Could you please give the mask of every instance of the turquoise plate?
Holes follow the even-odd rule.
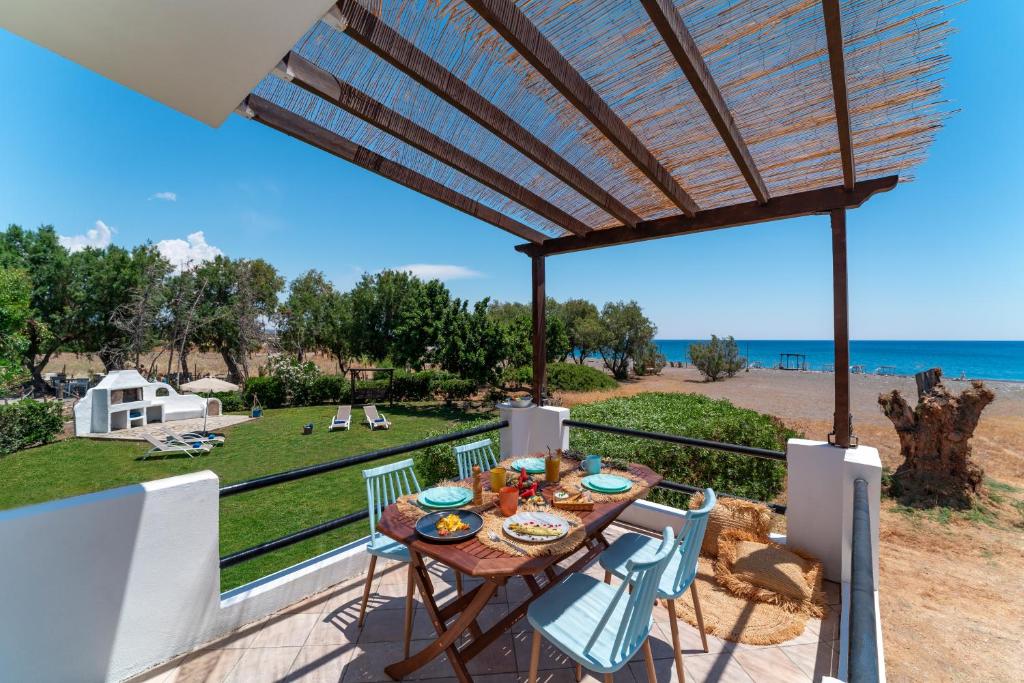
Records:
[[[429,489],[419,494],[418,501],[422,504],[429,507],[440,509],[445,509],[459,507],[466,504],[472,500],[472,492],[468,489],[460,487],[442,486]]]
[[[629,490],[632,486],[632,482],[628,479],[620,476],[607,474],[597,474],[584,477],[581,482],[586,488],[603,493],[619,493]]]
[[[545,473],[545,461],[541,458],[521,458],[512,462],[511,467],[518,474],[524,467],[528,474],[540,474]]]

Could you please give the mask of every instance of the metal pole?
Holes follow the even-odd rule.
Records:
[[[834,381],[834,422],[830,442],[839,447],[847,448],[851,445],[852,427],[852,416],[850,412],[850,401],[848,303],[847,252],[846,235],[846,209],[835,209],[830,212],[832,243],[833,271],[834,347],[835,370]]]
[[[533,400],[536,405],[541,405],[546,392],[546,319],[545,264],[544,255],[531,256],[532,270],[532,314],[533,340]]]

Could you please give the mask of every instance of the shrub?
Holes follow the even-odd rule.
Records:
[[[444,399],[446,403],[450,404],[457,400],[467,400],[476,390],[476,385],[472,380],[452,376],[448,377],[436,378],[431,382],[431,392],[435,395],[441,395]]]
[[[248,378],[245,383],[242,396],[246,407],[253,405],[254,396],[259,399],[260,404],[267,408],[280,408],[286,403],[286,394],[283,383],[279,378],[270,376],[257,376]]]
[[[611,399],[573,408],[572,419],[653,432],[658,432],[784,451],[787,439],[798,435],[773,417],[737,407],[726,400],[716,400],[697,394],[642,393],[631,397]],[[699,487],[712,487],[718,492],[744,496],[760,500],[770,500],[782,491],[785,468],[780,462],[711,450],[573,428],[571,432],[571,448],[586,453],[596,453],[614,461],[639,463],[652,467],[667,479]],[[655,489],[652,499],[679,505],[681,495]]]
[[[634,369],[635,374],[639,376],[650,375],[659,375],[667,363],[665,357],[654,342],[650,342],[635,360]]]
[[[548,385],[550,389],[562,391],[592,391],[613,389],[619,385],[614,379],[601,371],[589,366],[572,363],[554,363],[548,366]]]
[[[716,381],[724,375],[730,377],[734,376],[745,364],[745,359],[740,357],[738,347],[732,335],[722,340],[713,334],[709,343],[696,343],[689,345],[689,359],[707,381]]]
[[[343,375],[322,375],[314,379],[310,388],[309,397],[311,403],[307,405],[313,405],[327,403],[346,403],[350,401],[351,395],[351,387],[348,378]]]
[[[63,404],[59,401],[48,401],[23,400],[0,406],[0,455],[6,455],[32,446],[49,442],[63,430]]]
[[[433,371],[426,371],[412,372],[404,370],[395,370],[393,381],[393,399],[401,401],[419,401],[430,400],[433,396],[431,389],[431,383],[440,373]]]
[[[245,411],[247,408],[241,392],[237,391],[226,391],[224,392],[212,392],[209,396],[220,400],[222,405],[222,412],[224,413]]]
[[[532,385],[532,368],[528,366],[520,367],[508,367],[503,370],[501,377],[502,386],[508,389],[520,389],[527,385]]]
[[[495,431],[467,438],[457,441],[433,446],[417,451],[414,457],[415,469],[419,482],[423,488],[434,485],[443,480],[452,479],[458,476],[457,462],[453,450],[455,446],[490,438],[493,443],[493,449],[496,455],[500,452],[500,440],[499,431]],[[426,438],[444,435],[473,428],[492,422],[494,418],[483,418],[471,421],[462,422],[428,434]]]

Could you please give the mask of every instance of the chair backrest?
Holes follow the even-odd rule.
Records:
[[[364,405],[363,409],[368,421],[371,422],[377,421],[380,417],[378,413],[375,405]]]
[[[663,540],[654,556],[644,561],[628,560],[626,566],[626,580],[620,584],[614,598],[609,604],[585,649],[590,649],[604,630],[620,601],[627,600],[622,620],[617,626],[611,654],[613,659],[628,661],[642,645],[644,640],[649,634],[649,626],[660,580],[671,558],[676,542],[671,526],[663,530]],[[632,592],[626,593],[626,586],[632,586]]]
[[[370,469],[363,470],[362,474],[366,483],[371,539],[375,540],[378,534],[376,527],[384,508],[393,503],[401,496],[420,492],[420,486],[414,472],[414,462],[411,458]]]
[[[687,510],[679,533],[676,539],[677,551],[680,555],[680,561],[674,575],[671,579],[672,594],[677,595],[687,588],[696,576],[698,555],[707,527],[709,515],[716,503],[717,497],[714,491],[709,488],[704,491],[703,505],[699,509]]]
[[[343,405],[338,408],[337,414],[337,419],[344,421],[349,421],[351,414],[351,405]]]
[[[162,450],[166,450],[168,447],[168,445],[159,441],[155,437],[148,433],[143,432],[142,435],[145,440],[152,446],[157,449]]]
[[[471,476],[473,465],[479,465],[482,472],[486,472],[497,465],[497,459],[492,451],[492,439],[486,439],[454,447],[454,451],[457,460],[460,480]]]

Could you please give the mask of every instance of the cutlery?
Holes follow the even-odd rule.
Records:
[[[505,539],[494,532],[489,532],[489,537],[491,541],[497,542],[501,542],[515,550],[518,554],[522,555],[526,555],[525,550],[518,546]]]

